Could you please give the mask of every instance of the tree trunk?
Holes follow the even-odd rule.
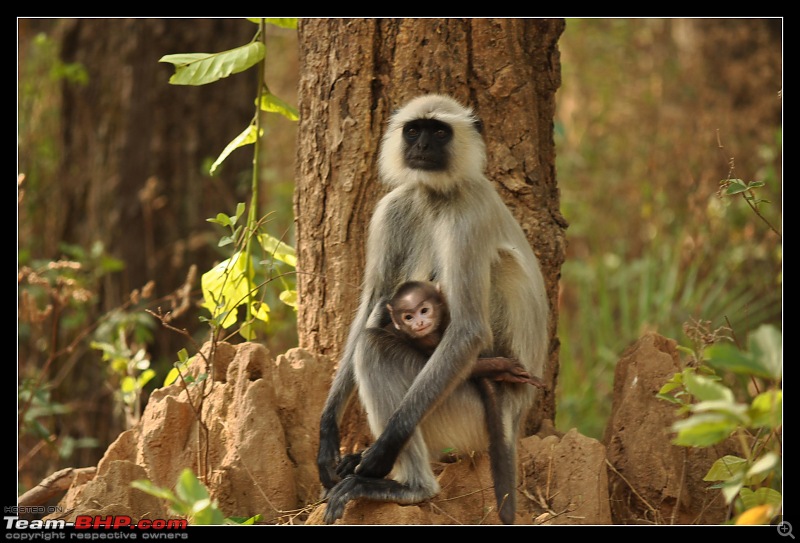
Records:
[[[233,153],[216,179],[208,176],[204,162],[215,159],[228,142],[247,126],[254,112],[252,99],[257,89],[254,70],[202,87],[171,86],[168,82],[174,68],[158,61],[164,54],[224,50],[247,43],[255,33],[255,25],[242,19],[72,19],[55,21],[53,31],[60,40],[62,62],[80,64],[89,75],[85,86],[62,80],[61,129],[57,143],[62,152],[58,175],[40,179],[36,191],[26,191],[27,220],[20,225],[20,245],[31,248],[33,258],[56,259],[60,256],[60,241],[87,249],[101,241],[106,253],[125,262],[124,271],[104,278],[93,319],[123,304],[134,290],[152,279],[157,283],[154,298],[166,295],[182,284],[192,263],[202,272],[220,257],[215,249],[217,234],[205,219],[219,212],[232,213],[237,202],[248,200],[252,155]],[[82,450],[74,457],[62,459],[68,465],[95,465],[104,449],[124,428],[120,414],[115,414],[104,366],[99,368],[100,352],[76,352],[56,360],[46,378],[65,374],[53,397],[71,405],[78,402],[81,412],[74,417],[62,417],[57,435],[98,438],[99,448]],[[151,353],[154,362],[175,360],[177,351],[186,345],[186,337],[160,330]],[[192,308],[187,315],[173,324],[195,330],[198,311]],[[21,365],[43,366],[36,349],[30,349],[31,357],[20,357]],[[48,346],[53,353],[75,339],[65,332],[60,343]],[[235,184],[243,174],[248,182]],[[168,300],[161,307],[169,311]]]
[[[80,243],[97,239],[104,241],[108,251],[127,264],[120,290],[105,293],[105,309],[115,308],[148,279],[156,279],[158,292],[163,295],[181,284],[189,264],[211,263],[207,252],[198,258],[193,253],[210,245],[197,240],[212,231],[204,220],[218,212],[232,213],[238,201],[246,201],[250,182],[235,191],[237,176],[250,174],[252,157],[246,153],[233,153],[217,178],[210,178],[203,161],[214,160],[228,142],[246,127],[253,115],[252,99],[257,89],[255,69],[202,87],[169,85],[168,81],[174,66],[157,62],[165,54],[204,51],[220,51],[246,44],[255,33],[255,25],[241,19],[109,19],[79,19],[70,22],[64,33],[62,56],[67,62],[81,62],[89,72],[88,86],[66,85],[63,104],[64,148],[63,188],[65,209],[57,239]]]
[[[541,397],[527,424],[527,432],[533,432],[543,420],[555,418],[555,386],[558,369],[558,341],[556,337],[558,279],[565,252],[565,222],[560,213],[554,163],[553,123],[556,91],[560,83],[560,65],[557,41],[564,27],[563,20],[537,19],[303,19],[299,26],[301,77],[299,91],[300,118],[295,205],[300,300],[298,332],[300,346],[338,360],[358,303],[364,260],[365,231],[375,203],[387,190],[377,180],[377,148],[390,113],[413,96],[431,92],[446,93],[471,106],[484,121],[489,161],[487,174],[524,229],[541,262],[550,301],[550,361],[544,377],[549,389]]]

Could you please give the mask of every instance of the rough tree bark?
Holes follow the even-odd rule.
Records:
[[[219,177],[212,179],[204,171],[204,161],[215,158],[228,142],[245,128],[254,114],[251,99],[257,90],[255,70],[200,87],[170,85],[168,81],[175,68],[157,61],[165,54],[204,51],[221,51],[248,43],[255,31],[255,26],[240,19],[77,19],[64,22],[62,56],[65,61],[82,63],[90,73],[87,86],[65,85],[63,102],[64,156],[60,206],[64,208],[54,239],[80,243],[101,239],[110,253],[127,263],[119,288],[104,293],[105,310],[114,308],[127,298],[131,289],[141,287],[148,279],[157,279],[157,293],[163,294],[180,285],[189,264],[211,263],[213,254],[199,238],[212,231],[204,220],[218,212],[232,212],[238,201],[245,201],[250,184],[241,184],[239,194],[233,192],[238,175],[249,176],[252,158],[243,153],[231,155]]]
[[[338,359],[357,305],[364,261],[364,233],[374,205],[386,190],[376,179],[377,147],[390,112],[412,97],[429,92],[445,92],[474,107],[484,122],[489,158],[488,175],[523,227],[543,266],[551,308],[550,332],[550,362],[544,377],[549,389],[541,398],[527,423],[527,433],[534,432],[542,420],[554,418],[559,343],[556,336],[558,279],[565,252],[565,221],[561,215],[554,163],[553,123],[556,91],[560,83],[560,65],[557,41],[565,25],[561,19],[312,19],[299,22],[301,77],[298,95],[300,114],[295,208],[300,298],[298,333],[300,346]]]
[[[125,271],[106,278],[99,296],[99,312],[106,312],[126,302],[133,288],[139,288],[152,279],[156,281],[155,297],[163,296],[181,285],[191,264],[196,264],[201,272],[211,266],[216,254],[213,228],[204,220],[221,212],[232,212],[237,201],[246,201],[250,183],[239,184],[239,193],[232,189],[239,174],[250,174],[252,158],[243,154],[231,156],[222,173],[214,179],[203,173],[203,161],[213,160],[231,139],[247,126],[253,114],[252,98],[257,88],[255,70],[203,87],[178,87],[167,83],[174,67],[157,62],[161,56],[172,53],[225,50],[248,42],[256,26],[241,19],[66,19],[55,22],[53,32],[61,44],[62,61],[81,64],[89,74],[87,85],[63,84],[61,133],[57,139],[63,156],[57,177],[45,179],[29,223],[21,225],[21,235],[35,239],[36,258],[58,258],[60,241],[88,248],[101,241],[109,254],[126,262]],[[103,445],[112,441],[123,428],[121,418],[115,416],[104,373],[94,364],[76,364],[53,396],[66,403],[80,399],[92,408],[81,407],[81,416],[65,418],[62,435],[95,436]],[[162,333],[151,353],[154,359],[172,358],[185,343],[183,336]],[[81,450],[78,457],[65,460],[73,465],[95,465],[102,448]],[[195,327],[196,310],[174,324]],[[71,362],[60,359],[49,371],[55,376]],[[65,345],[50,345],[54,352]],[[73,362],[81,356],[74,352]]]

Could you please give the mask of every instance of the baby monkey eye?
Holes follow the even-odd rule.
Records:
[[[409,314],[407,314],[403,316],[404,320],[409,321],[413,319],[413,315]]]
[[[422,308],[420,312],[424,315],[428,313],[429,309],[430,308]]]

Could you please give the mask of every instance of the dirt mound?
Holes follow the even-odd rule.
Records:
[[[325,506],[316,504],[320,489],[315,464],[319,418],[331,380],[331,361],[296,348],[272,361],[264,347],[250,342],[236,346],[222,343],[213,352],[208,344],[189,369],[195,381],[187,387],[180,382],[153,392],[138,426],[124,433],[108,448],[95,473],[76,478],[61,503],[68,521],[80,514],[129,515],[134,519],[168,517],[166,503],[129,486],[133,480],[148,479],[158,486],[173,487],[181,470],[187,467],[200,474],[225,515],[246,518],[260,513],[265,523],[319,524]],[[717,493],[702,488],[702,476],[716,457],[712,450],[702,455],[669,444],[668,429],[675,416],[673,406],[654,398],[659,388],[678,367],[674,342],[652,335],[644,337],[624,355],[617,366],[613,411],[604,444],[572,430],[560,436],[549,424],[540,434],[520,440],[517,524],[600,524],[642,522],[716,523],[722,520],[722,510],[713,503]],[[341,524],[498,524],[487,457],[476,455],[436,466],[443,492],[425,503],[407,506],[361,500],[349,503]]]
[[[675,420],[676,407],[672,404],[656,399],[655,395],[674,373],[681,371],[675,341],[653,334],[643,337],[626,351],[616,366],[612,410],[604,439],[608,452],[608,459],[613,468],[609,474],[611,503],[615,524],[717,524],[725,521],[727,509],[719,489],[709,489],[709,484],[702,480],[715,460],[733,451],[729,444],[706,448],[694,448],[674,446],[670,442],[669,428]]]

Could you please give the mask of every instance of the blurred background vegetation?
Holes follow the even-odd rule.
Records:
[[[144,309],[181,312],[172,325],[189,330],[198,344],[208,332],[199,322],[198,291],[182,290],[195,263],[199,275],[231,253],[216,245],[224,232],[204,219],[233,212],[237,202],[248,201],[250,158],[247,151],[236,151],[214,179],[206,172],[218,154],[250,121],[256,84],[244,74],[201,88],[169,87],[171,67],[157,64],[163,54],[225,50],[248,42],[255,30],[243,20],[116,20],[111,23],[37,19],[18,21],[18,369],[20,492],[61,467],[95,465],[109,443],[136,419],[151,390],[162,383],[187,338],[165,332]],[[782,21],[778,19],[569,19],[560,43],[563,70],[555,129],[562,211],[569,222],[567,259],[562,272],[559,331],[561,354],[556,427],[601,438],[610,409],[615,363],[627,346],[652,330],[687,345],[683,325],[696,319],[731,327],[738,338],[763,323],[782,324],[782,240],[765,222],[782,232]],[[292,202],[296,125],[278,115],[263,116],[261,213],[269,213],[268,231],[292,244]],[[274,93],[295,106],[298,71],[295,31],[269,27],[266,80]],[[267,300],[273,310],[263,340],[274,354],[296,345],[293,311],[276,300]],[[720,182],[730,177],[765,183],[755,194],[764,201],[755,214],[740,195],[724,196]],[[102,164],[115,145],[130,150],[128,168]],[[131,93],[152,93],[145,110],[130,110]],[[161,123],[176,127],[168,138],[147,129]],[[155,155],[154,175],[140,166]],[[130,171],[130,179],[118,179],[107,172]],[[110,138],[123,125],[126,138]]]
[[[562,85],[557,95],[556,164],[563,213],[569,222],[567,258],[563,267],[559,331],[562,346],[556,426],[564,430],[575,427],[591,437],[601,437],[610,409],[614,367],[625,347],[650,330],[689,345],[682,325],[693,320],[711,321],[712,328],[728,324],[740,339],[761,323],[781,324],[782,282],[782,241],[740,198],[720,196],[720,182],[730,177],[765,182],[758,196],[769,201],[758,209],[780,232],[782,217],[782,57],[781,20],[714,19],[670,20],[591,19],[569,20],[560,44],[562,55]]]

